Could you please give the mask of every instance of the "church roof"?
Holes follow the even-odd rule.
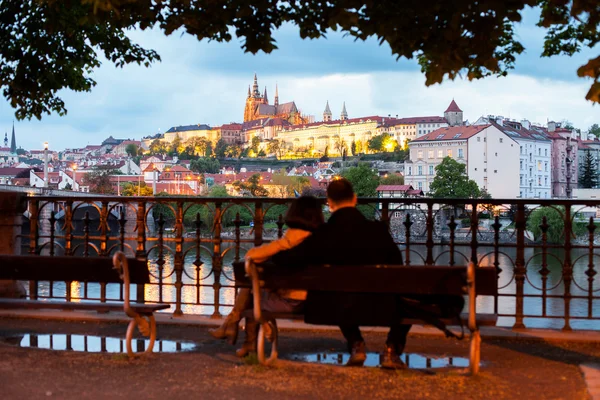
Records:
[[[277,110],[277,114],[289,113],[298,111],[294,101],[290,102],[289,102],[278,105]]]
[[[462,111],[458,106],[454,100],[455,99],[453,99],[445,112],[462,112]]]

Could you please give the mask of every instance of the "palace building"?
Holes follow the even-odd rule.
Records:
[[[273,104],[269,104],[266,86],[262,95],[259,90],[256,75],[255,73],[252,91],[248,86],[248,91],[244,113],[244,122],[267,118],[279,118],[285,120],[294,125],[303,124],[312,122],[310,116],[302,115],[294,101],[283,103],[279,103],[278,89],[276,85],[275,91],[275,95]]]

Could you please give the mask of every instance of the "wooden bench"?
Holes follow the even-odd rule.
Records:
[[[335,266],[325,265],[294,269],[278,268],[274,265],[264,264],[255,265],[250,259],[244,263],[235,263],[233,268],[237,287],[251,287],[253,292],[253,310],[245,310],[244,316],[253,316],[260,324],[258,339],[257,354],[260,363],[266,365],[276,360],[278,355],[278,344],[277,319],[304,319],[304,314],[280,313],[270,313],[261,309],[261,297],[260,293],[262,289],[284,289],[354,293],[371,293],[405,295],[468,295],[468,313],[460,315],[470,330],[470,347],[469,368],[472,375],[477,374],[479,369],[481,339],[478,326],[496,326],[497,314],[477,314],[476,303],[476,295],[497,296],[497,273],[494,267],[476,268],[472,262],[467,266],[412,266],[390,265]],[[273,332],[273,340],[270,357],[265,359],[265,324],[269,324]],[[403,318],[395,322],[399,324],[408,324],[427,325],[424,320]],[[449,319],[441,319],[446,325],[455,325],[456,321]],[[336,325],[330,322],[326,325]]]
[[[127,353],[131,358],[134,354],[132,347],[132,340],[136,326],[141,334],[149,338],[149,343],[146,349],[146,353],[152,352],[156,336],[156,324],[154,312],[170,308],[169,304],[146,304],[130,302],[130,284],[143,284],[150,283],[150,277],[146,261],[133,258],[126,258],[122,252],[117,252],[112,258],[101,257],[28,256],[0,255],[0,279],[4,280],[41,281],[63,281],[69,283],[75,281],[93,283],[122,283],[124,290],[123,303],[79,302],[73,302],[0,298],[0,308],[9,309],[50,309],[95,311],[99,312],[124,311],[131,320],[127,328],[126,339]]]

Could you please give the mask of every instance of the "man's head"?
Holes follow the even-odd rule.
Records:
[[[332,181],[327,188],[327,198],[330,211],[333,212],[341,208],[350,207],[355,207],[357,203],[357,197],[353,190],[352,184],[346,178],[342,178]]]

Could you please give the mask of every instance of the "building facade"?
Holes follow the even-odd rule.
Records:
[[[445,157],[450,157],[461,163],[465,164],[468,177],[476,182],[480,189],[484,189],[495,198],[514,198],[518,196],[519,190],[519,171],[517,162],[507,162],[507,160],[517,160],[519,156],[519,147],[516,141],[493,125],[478,125],[476,126],[458,126],[442,128],[415,139],[408,144],[410,157],[405,164],[405,184],[428,193],[436,174],[435,167],[440,164]]]

